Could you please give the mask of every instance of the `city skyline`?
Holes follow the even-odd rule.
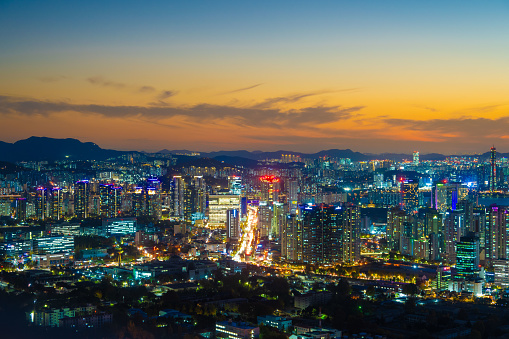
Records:
[[[507,59],[509,48],[504,42],[509,32],[505,19],[509,13],[509,5],[501,1],[486,3],[441,2],[409,3],[403,1],[350,3],[343,2],[255,4],[195,2],[191,3],[157,2],[142,4],[134,2],[70,4],[32,2],[27,3],[3,2],[0,6],[0,42],[4,47],[0,52],[0,108],[2,141],[13,142],[34,135],[94,142],[107,149],[156,151],[166,148],[204,151],[240,149],[270,151],[285,150],[309,153],[333,148],[375,153],[388,152],[457,154],[483,152],[494,143],[499,150],[509,146],[507,103],[508,74]]]

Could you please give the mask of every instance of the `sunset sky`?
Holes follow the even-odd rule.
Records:
[[[493,144],[501,151],[509,152],[509,1],[133,1],[25,1],[1,0],[0,5],[0,141],[13,142],[33,135],[93,141],[103,148],[155,151],[166,148],[202,151],[247,149],[272,151],[279,149],[310,152],[333,148],[370,152],[470,153],[487,151]]]

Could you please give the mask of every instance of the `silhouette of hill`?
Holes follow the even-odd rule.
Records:
[[[123,154],[124,152],[119,151],[102,149],[97,145],[91,142],[82,142],[76,139],[56,139],[44,137],[33,137],[26,139],[20,140],[12,144],[4,142],[0,142],[0,161],[8,161],[12,162],[21,161],[49,161],[62,160],[68,158],[75,160],[103,160]]]

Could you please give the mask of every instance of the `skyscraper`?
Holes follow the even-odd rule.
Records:
[[[58,187],[54,187],[51,191],[50,202],[50,217],[54,220],[59,220],[62,218],[63,214],[63,194],[62,189]]]
[[[36,218],[40,220],[43,220],[49,217],[48,208],[48,189],[44,187],[38,187],[36,191],[36,200],[35,204]]]
[[[75,186],[74,199],[74,213],[77,218],[83,219],[88,217],[88,212],[90,192],[90,184],[88,180],[83,180],[76,182]]]
[[[492,192],[497,190],[497,183],[496,162],[496,149],[493,145],[490,150],[490,168],[491,166],[490,177],[489,188]]]
[[[478,277],[479,271],[479,254],[480,250],[479,243],[479,239],[473,234],[469,234],[468,236],[464,237],[457,243],[456,258],[456,263],[457,275],[467,278],[474,278]]]
[[[413,154],[413,163],[415,166],[419,165],[420,160],[419,157],[419,153],[418,151],[414,151]]]
[[[402,208],[406,213],[413,213],[417,211],[418,205],[418,182],[411,179],[406,179],[401,182],[400,190],[401,194]]]
[[[302,220],[298,214],[291,214],[287,215],[281,236],[281,257],[291,262],[301,262],[303,258],[302,257],[303,242],[302,225]],[[297,208],[297,213],[301,212]]]
[[[226,226],[227,234],[227,238],[234,242],[238,241],[240,238],[240,211],[237,209],[231,209],[227,211],[227,228]]]

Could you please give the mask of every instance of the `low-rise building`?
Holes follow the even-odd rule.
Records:
[[[240,339],[251,339],[258,338],[260,333],[259,327],[252,326],[248,324],[244,323],[238,323],[226,321],[221,322],[217,322],[215,332],[217,338]]]

